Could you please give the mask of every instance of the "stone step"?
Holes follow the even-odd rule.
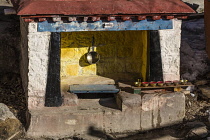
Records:
[[[76,106],[48,107],[37,109],[30,110],[31,118],[29,128],[27,131],[27,136],[30,137],[60,137],[73,136],[77,134],[90,134],[93,130],[97,130],[106,133],[123,133],[139,131],[144,131],[162,127],[167,126],[178,123],[182,121],[185,115],[185,97],[184,93],[176,92],[164,94],[160,94],[156,93],[140,95],[123,92],[117,94],[116,98],[92,99],[78,99],[78,102]]]

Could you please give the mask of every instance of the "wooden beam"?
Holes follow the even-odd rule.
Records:
[[[155,30],[168,29],[172,29],[173,27],[173,25],[172,20],[162,20],[164,19],[156,20],[145,20],[137,21],[135,22],[131,20],[123,21],[115,21],[117,20],[107,22],[103,22],[102,20],[94,22],[78,22],[71,18],[70,21],[73,21],[69,23],[58,22],[54,22],[54,23],[46,21],[38,23],[38,31],[41,32],[49,31],[50,32],[64,32],[83,31],[114,31],[133,30]],[[113,26],[104,26],[108,23]]]

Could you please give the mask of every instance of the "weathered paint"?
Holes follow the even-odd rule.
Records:
[[[160,42],[161,55],[163,74],[163,80],[165,81],[169,81],[180,80],[180,54],[181,36],[181,29],[182,21],[180,20],[174,20],[174,29],[170,30],[159,30]]]
[[[48,71],[47,78],[46,92],[45,97],[45,106],[52,107],[56,107],[61,105],[62,104],[62,100],[60,86],[60,33],[51,33],[51,37],[49,49],[51,51],[47,52],[49,53]]]
[[[134,22],[130,20],[128,21],[121,22],[117,22],[116,20],[108,22],[103,22],[102,20],[90,23],[91,22],[80,22],[74,21],[69,23],[57,22],[53,22],[49,23],[48,21],[40,22],[38,24],[38,31],[41,32],[47,32],[45,31],[54,32],[66,32],[85,31],[113,31],[132,30],[155,30],[168,29],[172,29],[173,27],[172,20],[165,20],[159,19],[161,20],[146,20],[138,21]],[[108,26],[106,25],[109,24]]]
[[[127,14],[125,15],[132,14],[136,15],[139,14],[147,14],[151,13],[156,14],[160,14],[158,13],[165,14],[194,13],[194,9],[193,11],[188,5],[179,0],[108,0],[104,1],[100,0],[52,0],[12,0],[14,7],[17,11],[18,16],[19,15],[45,15],[49,14],[60,15],[110,15]]]
[[[149,51],[150,55],[150,67],[149,72],[150,70],[149,75],[149,81],[163,81],[163,77],[162,62],[161,57],[160,40],[160,36],[157,30],[155,31],[150,31],[150,44],[149,48],[150,52]]]
[[[148,41],[147,37],[148,31],[110,31],[108,32],[104,31],[101,32],[65,32],[61,33],[61,80],[66,77],[85,76],[92,76],[96,75],[113,79],[116,81],[120,80],[129,81],[133,81],[140,77],[144,80],[146,79],[147,65],[147,49]],[[92,38],[94,35],[96,48],[94,49],[100,54],[101,60],[96,64],[90,65],[86,63],[85,55],[88,51],[89,48],[92,44]]]
[[[25,53],[26,57],[24,57],[26,62],[26,66],[28,62],[28,67],[24,67],[28,77],[23,80],[28,80],[27,87],[29,89],[25,90],[29,93],[26,95],[28,98],[28,107],[29,109],[36,108],[40,108],[44,107],[45,102],[45,98],[47,82],[48,69],[49,57],[49,49],[50,45],[51,33],[49,32],[37,32],[37,23],[30,23],[25,25],[25,27],[27,28],[23,29],[27,31],[27,34],[22,38],[27,38],[25,42],[23,42],[27,44],[24,46],[27,51],[22,53]]]
[[[108,85],[100,84],[102,85],[98,84],[99,85],[93,84],[95,85],[70,85],[70,87],[69,91],[72,93],[118,93],[120,90],[114,85]]]

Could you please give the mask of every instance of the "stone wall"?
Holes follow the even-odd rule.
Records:
[[[29,27],[28,42],[28,53],[29,61],[28,70],[29,68],[28,77],[29,81],[28,82],[28,101],[29,105],[28,106],[29,108],[38,107],[43,107],[45,102],[45,97],[47,80],[48,64],[49,42],[50,44],[50,32],[37,32],[37,23],[29,23],[28,29]]]
[[[210,71],[210,65],[208,57],[206,52],[205,37],[204,19],[202,18],[196,18],[198,19],[184,20],[182,26],[182,31],[181,50],[181,77],[190,81],[194,81],[194,80],[202,78],[206,73]]]
[[[148,44],[147,31],[120,31],[116,32],[112,31],[106,32],[108,31],[103,31],[99,32],[79,32],[65,33],[61,33],[61,77],[76,76],[88,76],[97,75],[113,79],[116,81],[120,80],[121,81],[133,81],[139,77],[143,77],[143,79],[146,79],[147,65],[147,46]],[[89,48],[92,46],[92,39],[93,35],[95,39],[95,49],[100,55],[100,61],[96,64],[88,65],[86,58],[86,54],[93,48]]]
[[[48,64],[48,55],[49,49],[50,33],[48,32],[37,32],[37,23],[25,23],[25,22],[21,20],[21,72],[21,76],[23,81],[23,85],[26,95],[28,95],[28,108],[44,107],[47,80]]]

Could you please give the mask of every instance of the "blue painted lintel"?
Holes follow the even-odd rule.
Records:
[[[115,21],[105,22],[101,20],[100,21],[92,22],[78,22],[76,21],[65,23],[61,21],[62,22],[47,22],[49,21],[39,22],[38,25],[38,32],[66,32],[85,31],[115,31],[134,30],[154,30],[171,29],[173,28],[173,24],[172,20],[165,20],[159,19],[161,20],[156,20],[154,21],[150,20],[134,21],[128,20],[130,21]]]

